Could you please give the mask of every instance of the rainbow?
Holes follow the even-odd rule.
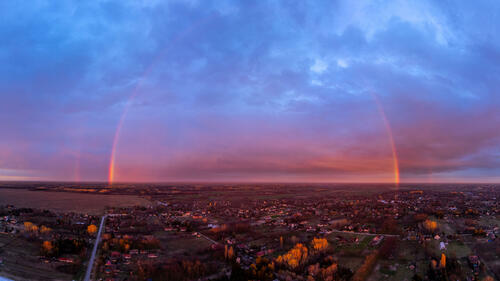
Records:
[[[125,106],[125,108],[121,116],[114,134],[113,142],[112,147],[111,154],[109,162],[108,175],[108,184],[111,186],[113,183],[115,172],[115,163],[117,147],[120,134],[124,121],[129,109],[130,105],[135,97],[135,95],[133,95],[129,100]]]
[[[139,80],[135,88],[129,97],[121,115],[114,134],[108,168],[108,184],[110,187],[114,183],[116,175],[116,155],[121,131],[125,120],[130,108],[138,93],[142,80]],[[391,147],[393,167],[392,167],[394,176],[393,180],[396,187],[399,187],[400,180],[399,163],[395,144],[391,127],[381,103],[375,94],[371,94],[373,97],[377,106],[378,111],[381,116],[389,141]],[[172,47],[181,39],[197,28],[213,18],[216,14],[212,14],[212,15],[205,17],[194,23],[188,28],[182,32],[175,38],[168,47]],[[154,67],[165,55],[170,48],[167,48],[159,54],[153,61],[145,71],[141,77],[147,77]]]
[[[391,148],[392,159],[393,165],[393,181],[395,186],[399,188],[400,181],[400,177],[399,164],[396,147],[393,136],[392,130],[389,121],[381,103],[376,95],[372,93],[372,97],[373,97],[382,120],[388,137]],[[137,93],[136,90],[127,103],[122,114],[116,129],[114,136],[111,155],[109,163],[108,183],[110,186],[113,184],[115,173],[115,168],[116,154],[120,133],[124,123],[124,121],[131,105]]]
[[[393,180],[396,187],[399,187],[400,179],[399,163],[395,144],[391,127],[382,105],[378,98],[375,94],[372,94],[373,97],[377,106],[378,111],[382,119],[389,141],[389,143],[391,147],[393,167],[393,172],[394,178]]]
[[[127,115],[132,104],[138,94],[138,91],[141,85],[142,78],[137,84],[132,93],[129,97],[118,122],[113,139],[108,169],[108,185],[111,187],[115,179],[116,171],[116,159],[117,149],[122,128]],[[145,70],[141,77],[147,77],[150,73],[158,61],[159,62],[168,52],[170,47],[174,46],[176,43],[186,36],[191,32],[202,25],[211,20],[218,14],[213,13],[212,14],[202,18],[191,25],[182,32],[179,32],[177,36],[172,40],[171,44],[160,53]]]

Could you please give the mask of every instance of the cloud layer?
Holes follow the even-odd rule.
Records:
[[[344,1],[171,1],[68,1],[56,4],[50,1],[15,2],[3,1],[0,8],[0,179],[87,180],[106,180],[114,135],[123,113],[127,108],[116,149],[116,181],[226,180],[251,181],[392,181],[393,163],[390,141],[382,115],[386,115],[394,140],[403,181],[500,181],[500,97],[497,93],[500,77],[500,39],[496,36],[498,4],[415,1],[362,2]]]

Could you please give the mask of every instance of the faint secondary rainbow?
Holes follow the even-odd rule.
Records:
[[[395,144],[391,127],[387,117],[381,103],[380,102],[378,98],[375,94],[372,94],[373,97],[377,105],[377,107],[378,111],[382,118],[384,125],[389,141],[391,148],[393,164],[394,183],[396,187],[399,187],[400,179],[399,164],[396,147]]]
[[[132,104],[138,94],[138,91],[141,85],[141,80],[139,80],[131,95],[129,97],[118,122],[113,139],[110,157],[109,161],[108,174],[108,184],[112,185],[114,181],[116,173],[116,158],[117,148],[122,128],[127,115]],[[161,60],[168,52],[169,48],[176,44],[178,41],[197,28],[213,18],[218,14],[212,13],[212,14],[201,19],[191,25],[186,29],[179,33],[169,45],[169,46],[162,51],[152,62],[145,70],[141,77],[146,77],[150,74],[157,62],[161,61]]]

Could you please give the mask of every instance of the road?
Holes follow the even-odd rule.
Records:
[[[214,244],[219,244],[219,243],[210,238],[205,235],[201,233],[198,233],[199,235],[209,241]]]
[[[103,215],[101,219],[100,225],[91,255],[86,272],[85,276],[83,280],[86,281],[90,281],[90,279],[94,263],[95,257],[97,251],[101,236],[102,230],[104,228],[105,220],[108,215]]]
[[[370,233],[360,232],[344,231],[336,230],[332,230],[332,233],[336,233],[353,234],[358,235],[375,236],[381,236],[394,237],[398,237],[401,235],[388,234]]]

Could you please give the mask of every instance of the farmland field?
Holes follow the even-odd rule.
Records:
[[[3,259],[3,263],[0,267],[0,275],[15,280],[71,280],[72,276],[57,271],[52,265],[41,263],[38,258],[39,250],[39,246],[32,242],[28,242],[23,239],[8,235],[0,234],[0,253]]]
[[[174,233],[160,232],[155,234],[160,238],[162,246],[171,257],[176,257],[184,255],[188,256],[191,255],[197,256],[200,251],[204,251],[210,247],[212,243],[201,237],[196,237],[188,233]]]
[[[25,189],[14,189],[0,188],[0,205],[13,205],[17,207],[36,208],[64,212],[75,212],[95,214],[99,214],[103,212],[106,206],[121,207],[140,205],[149,205],[149,201],[138,196],[130,195],[112,195],[90,194],[66,192],[38,191],[33,191]]]

